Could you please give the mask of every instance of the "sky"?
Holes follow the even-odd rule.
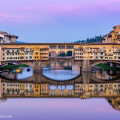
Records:
[[[108,33],[112,30],[112,27],[120,24],[120,0],[0,0],[0,31],[5,31],[11,34],[13,34],[19,36],[19,41],[34,43],[43,43],[48,42],[46,43],[64,42],[68,43],[69,42],[73,42],[79,40],[84,40],[84,39],[93,37],[99,35],[104,35]]]

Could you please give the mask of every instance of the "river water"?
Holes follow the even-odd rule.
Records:
[[[59,120],[95,120],[119,120],[120,118],[120,82],[119,77],[120,72],[118,71],[110,71],[96,68],[92,68],[91,72],[90,73],[86,73],[80,72],[80,68],[77,65],[65,62],[59,62],[55,63],[52,63],[43,68],[43,73],[34,73],[31,67],[29,67],[30,71],[26,70],[29,68],[21,68],[23,69],[21,73],[15,73],[15,71],[12,71],[8,73],[2,73],[1,76],[1,87],[3,83],[7,83],[6,88],[8,83],[13,84],[11,83],[17,84],[15,83],[34,84],[47,84],[49,85],[48,96],[36,97],[35,96],[31,97],[27,97],[24,95],[17,97],[15,95],[11,96],[7,94],[2,96],[0,102],[0,119],[4,119],[5,115],[6,117],[7,115],[8,119],[17,120],[27,119],[28,120]],[[54,92],[54,96],[50,96],[52,95],[49,93],[56,91],[57,88],[57,91],[61,91],[59,95],[57,96]],[[73,93],[69,96],[65,96],[67,90],[69,93]],[[2,86],[0,91],[4,91]],[[14,87],[12,86],[8,86],[12,89]],[[76,88],[79,86],[81,85],[81,88]],[[81,89],[82,90],[78,93],[79,89]]]

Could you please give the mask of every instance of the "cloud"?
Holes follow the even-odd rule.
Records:
[[[45,22],[49,22],[64,19],[78,19],[83,18],[88,19],[86,18],[92,19],[95,17],[100,16],[103,18],[109,15],[111,16],[115,13],[120,13],[120,8],[118,3],[120,3],[120,0],[96,0],[98,1],[92,0],[87,0],[81,1],[77,0],[68,2],[66,0],[61,2],[57,2],[53,0],[50,3],[49,1],[39,2],[40,1],[35,2],[31,0],[31,2],[25,2],[23,5],[23,0],[20,5],[18,4],[14,7],[11,5],[5,8],[0,8],[0,11],[3,13],[7,13],[5,14],[0,14],[0,17],[2,17],[2,19],[8,18],[13,19],[14,22],[16,19],[20,19],[24,22],[38,22],[42,23]],[[10,19],[6,20],[9,21],[9,20]]]
[[[14,15],[5,14],[1,14],[0,12],[0,17],[9,18],[27,18],[27,16]]]

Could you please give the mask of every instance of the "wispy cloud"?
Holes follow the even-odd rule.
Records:
[[[83,18],[87,19],[88,17],[90,18],[91,16],[95,17],[100,16],[104,17],[107,15],[113,15],[113,13],[120,13],[120,8],[119,6],[120,0],[96,0],[98,1],[92,0],[86,0],[82,1],[76,0],[68,2],[67,0],[63,0],[56,2],[55,0],[51,0],[51,2],[48,0],[44,0],[46,1],[42,2],[38,0],[31,0],[29,3],[28,1],[23,4],[23,0],[21,0],[22,2],[19,0],[20,4],[16,3],[16,6],[14,7],[11,5],[6,8],[0,8],[0,11],[3,13],[7,13],[5,14],[0,14],[0,17],[4,18],[8,18],[12,19],[16,18],[25,20],[25,23],[27,19],[30,22],[49,22],[57,20],[59,20],[59,18],[64,19],[72,19]],[[15,0],[11,0],[13,1]],[[8,20],[9,22],[9,19]]]
[[[3,14],[0,13],[0,17],[9,18],[27,18],[27,16],[15,15]]]

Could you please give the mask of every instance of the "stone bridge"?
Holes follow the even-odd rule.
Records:
[[[23,60],[19,61],[21,60],[17,61],[3,61],[2,60],[1,65],[4,65],[10,63],[19,63],[28,65],[32,67],[33,69],[33,71],[37,71],[42,72],[42,68],[46,66],[47,64],[54,63],[59,61],[63,61],[67,63],[67,64],[72,63],[77,65],[81,67],[82,65],[82,61],[75,61],[74,59],[68,58],[59,58],[61,59],[57,58],[52,58],[50,59],[45,61],[41,60]]]
[[[45,61],[41,60],[23,60],[19,61],[21,60],[17,61],[2,61],[1,64],[2,65],[9,63],[17,63],[26,64],[32,67],[34,71],[37,71],[42,72],[42,68],[48,64],[50,63],[54,63],[59,61],[63,61],[68,63],[68,65],[70,61],[72,63],[76,65],[77,65],[81,68],[80,70],[84,72],[88,72],[92,70],[91,69],[95,64],[102,63],[110,63],[110,66],[119,65],[120,63],[120,61],[116,60],[74,60],[74,58],[52,58],[50,59]]]
[[[118,67],[116,66],[120,65],[120,61],[118,60],[83,60],[81,64],[82,65],[81,68],[82,66],[82,71],[87,72],[87,71],[91,71],[91,68],[95,65],[101,63],[110,63],[110,66],[113,67],[113,66]]]

